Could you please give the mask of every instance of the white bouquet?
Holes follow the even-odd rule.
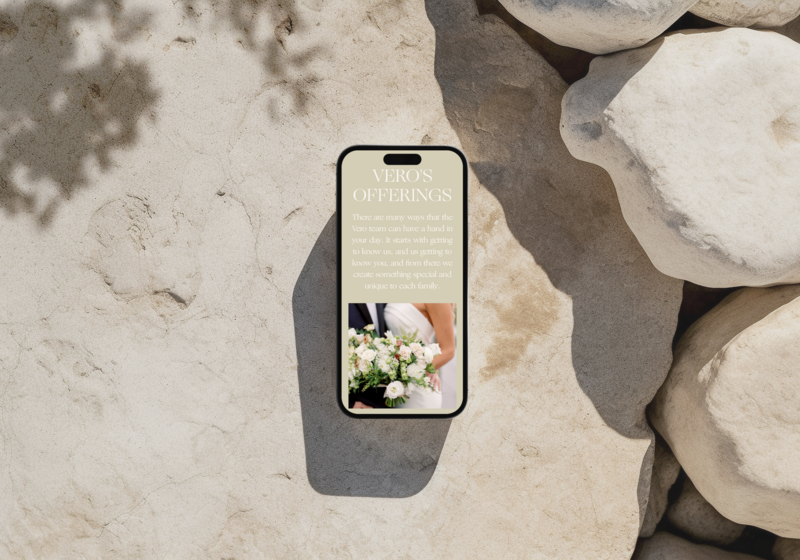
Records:
[[[354,394],[373,388],[385,386],[384,396],[386,405],[391,408],[405,402],[408,396],[416,390],[433,391],[430,375],[437,373],[431,361],[442,352],[438,344],[424,345],[418,338],[418,330],[410,335],[394,336],[390,330],[382,337],[375,336],[374,325],[368,325],[363,329],[349,329],[348,356],[349,393]]]

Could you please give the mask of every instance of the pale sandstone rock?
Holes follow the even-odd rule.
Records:
[[[773,547],[772,552],[774,560],[800,560],[800,540],[781,538],[779,537],[776,541]]]
[[[19,49],[3,76],[48,78],[23,87],[5,81],[0,91],[3,112],[2,155],[15,196],[3,202],[0,250],[0,399],[3,467],[0,471],[0,558],[247,558],[487,557],[614,560],[631,556],[647,497],[653,450],[642,412],[668,372],[681,283],[654,270],[621,218],[609,179],[601,170],[573,160],[557,139],[557,120],[565,85],[543,60],[496,18],[478,18],[473,4],[353,1],[125,3],[125,12],[105,14],[114,4],[79,1],[81,18],[56,7],[35,21],[23,8],[10,16],[19,31],[2,34],[3,49]],[[335,295],[334,164],[341,149],[356,143],[451,144],[463,147],[479,172],[472,175],[471,316],[475,328],[471,335],[470,405],[456,421],[358,421],[343,416],[334,401]],[[44,118],[61,107],[82,120],[81,135],[62,133],[74,121]],[[117,130],[125,132],[112,150],[102,150],[92,143]],[[93,90],[79,75],[96,65],[103,78]],[[46,155],[74,163],[71,175],[61,175]],[[382,540],[397,532],[396,547]]]
[[[693,13],[704,18],[727,26],[765,28],[781,26],[788,23],[800,15],[800,0],[700,0],[690,9]]]
[[[523,23],[558,44],[598,54],[604,54],[642,46],[662,33],[683,14],[692,7],[696,0],[626,0],[617,2],[605,0],[500,0],[508,11]]]
[[[649,537],[653,535],[656,527],[667,509],[669,491],[679,476],[681,467],[677,460],[661,437],[656,434],[655,450],[648,502],[642,526],[639,533],[640,537]]]
[[[800,285],[763,289],[750,288],[735,292],[691,327],[678,343],[671,371],[650,409],[650,417],[656,429],[666,439],[678,460],[701,494],[722,515],[735,522],[759,527],[785,537],[800,538],[800,470],[800,434],[797,429],[800,417],[797,387],[800,382],[796,341],[800,325]]]
[[[745,554],[730,552],[706,545],[695,544],[683,539],[665,532],[659,532],[649,539],[644,540],[632,560],[757,560],[757,557]]]
[[[671,524],[696,540],[722,546],[730,545],[740,537],[745,527],[727,519],[721,515],[702,496],[690,480],[685,479],[679,498],[668,507],[667,518]]]
[[[800,281],[800,228],[795,227],[800,201],[796,195],[800,164],[800,57],[800,45],[774,33],[740,29],[672,34],[639,49],[593,60],[589,76],[571,86],[563,100],[562,135],[573,156],[603,166],[613,178],[625,218],[657,269],[669,275],[709,287],[760,286]]]

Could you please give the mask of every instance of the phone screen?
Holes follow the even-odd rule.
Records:
[[[339,361],[338,375],[339,403],[347,415],[370,417],[453,417],[465,408],[467,396],[467,169],[465,156],[455,148],[426,146],[354,146],[341,153],[337,169]]]

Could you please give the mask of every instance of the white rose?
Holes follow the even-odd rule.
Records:
[[[384,373],[388,373],[391,371],[386,361],[382,360],[381,359],[378,363],[378,365],[379,369]]]
[[[367,348],[362,342],[356,349],[355,347],[355,354],[359,356],[359,358],[362,354]]]
[[[369,331],[374,331],[374,324],[369,324],[363,329]]]
[[[432,362],[434,358],[434,351],[429,348],[425,348],[423,355],[424,360],[428,363]]]
[[[407,361],[408,361],[410,357],[412,352],[410,348],[409,347],[405,345],[401,345],[398,350],[397,352],[400,356],[402,360]]]
[[[365,360],[369,362],[371,362],[375,359],[376,355],[377,355],[375,351],[371,349],[367,349],[362,352],[360,356],[361,360]]]
[[[441,354],[441,350],[439,344],[435,343],[433,343],[426,348],[428,348],[432,351],[434,356]]]
[[[406,371],[409,376],[416,379],[422,379],[425,374],[425,370],[417,363],[413,363],[408,366]]]
[[[368,360],[361,359],[360,361],[359,359],[358,367],[361,371],[366,373],[370,370],[372,366],[371,362],[367,361]]]
[[[384,398],[388,398],[393,399],[404,396],[404,387],[402,382],[398,381],[395,381],[388,384],[385,391]]]
[[[355,329],[354,328],[350,328],[348,331],[348,336],[351,338],[355,337],[357,334]]]
[[[364,335],[360,334],[356,334],[355,337],[356,341],[359,343],[363,343],[364,339]]]
[[[418,351],[422,349],[422,345],[418,343],[414,342],[409,345],[410,348],[412,352],[416,354]]]

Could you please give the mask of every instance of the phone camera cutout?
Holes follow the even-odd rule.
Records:
[[[387,165],[419,165],[421,162],[421,156],[418,154],[386,154],[383,159],[384,163]]]

